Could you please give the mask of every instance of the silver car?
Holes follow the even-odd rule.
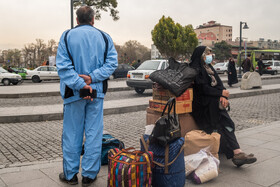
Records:
[[[278,73],[280,73],[280,61],[268,61],[264,63],[265,67],[266,68],[264,68],[262,73],[264,74],[268,74],[275,75]],[[256,68],[257,70],[258,72],[258,67]]]
[[[149,79],[149,75],[153,72],[157,70],[161,70],[166,69],[169,65],[167,60],[149,60],[145,61],[135,70],[128,71],[127,77],[127,81],[126,82],[129,87],[133,87],[138,94],[142,94],[145,90],[146,89],[151,89],[152,87],[153,81]]]
[[[217,73],[226,74],[227,74],[228,64],[228,62],[222,62],[215,64],[213,67]]]

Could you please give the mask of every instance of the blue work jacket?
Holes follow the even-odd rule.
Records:
[[[106,46],[104,39],[102,35],[99,30],[94,27],[90,25],[81,25],[69,31],[67,38],[68,48],[74,62],[74,67],[67,52],[67,51],[64,39],[66,31],[61,36],[57,51],[56,64],[58,70],[58,74],[60,78],[60,92],[65,104],[83,99],[79,97],[79,90],[83,88],[86,84],[83,78],[79,77],[79,74],[83,74],[91,76],[92,82],[90,86],[97,91],[97,98],[104,98],[103,89],[103,81],[109,78],[109,77],[114,71],[118,67],[117,53],[114,46],[113,42],[110,36],[106,33],[104,33],[108,40],[108,51],[106,59],[104,61],[104,54]],[[73,90],[74,96],[67,98],[64,97],[66,85]]]

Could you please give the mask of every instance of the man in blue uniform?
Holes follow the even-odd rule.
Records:
[[[61,95],[64,100],[64,114],[62,138],[63,164],[63,172],[59,176],[60,180],[69,184],[78,184],[77,174],[79,171],[81,150],[82,152],[83,137],[85,134],[85,152],[83,156],[81,165],[82,169],[82,182],[83,186],[89,186],[96,178],[101,166],[101,156],[103,125],[103,103],[106,87],[106,81],[118,66],[117,55],[113,42],[109,35],[93,27],[94,21],[94,10],[88,6],[81,6],[76,13],[78,26],[73,29],[64,32],[61,37],[57,51],[56,64],[60,78],[60,89]],[[79,94],[81,89],[87,89],[91,93],[96,93],[96,96],[84,96],[81,98]]]

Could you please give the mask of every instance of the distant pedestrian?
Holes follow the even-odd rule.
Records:
[[[234,84],[238,83],[237,74],[234,60],[231,58],[229,59],[228,70],[228,84],[231,88],[232,86],[232,84]]]
[[[262,76],[264,67],[264,64],[262,60],[262,57],[260,57],[258,61],[258,71],[260,75],[261,76]]]
[[[250,72],[252,68],[253,72],[254,71],[253,64],[252,66],[251,60],[251,56],[252,55],[248,54],[246,59],[242,62],[242,65],[241,65],[243,69],[243,73]]]
[[[70,184],[78,184],[77,174],[79,173],[80,163],[80,156],[82,151],[83,139],[85,134],[85,141],[84,145],[85,151],[81,163],[82,186],[89,186],[96,179],[101,167],[101,155],[103,127],[103,104],[104,98],[107,88],[107,80],[117,67],[118,63],[117,58],[117,54],[111,37],[107,34],[93,27],[94,21],[94,10],[88,6],[81,6],[76,13],[78,26],[71,30],[63,33],[60,40],[57,52],[56,64],[60,78],[60,92],[64,102],[63,130],[62,135],[63,169],[63,173],[59,173],[59,179],[63,182]],[[84,92],[86,96],[80,97]],[[88,91],[91,93],[89,97]],[[96,95],[91,94],[96,93]]]

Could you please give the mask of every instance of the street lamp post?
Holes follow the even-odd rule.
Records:
[[[238,78],[241,78],[242,77],[241,72],[241,57],[242,43],[242,25],[244,24],[243,30],[244,29],[249,29],[249,27],[248,27],[246,22],[242,22],[241,20],[240,25],[240,37],[239,52],[239,67]]]
[[[70,9],[71,21],[71,30],[73,27],[73,4],[74,2],[78,2],[81,0],[70,0],[70,7],[71,11]],[[84,4],[84,0],[82,0],[82,4]]]

